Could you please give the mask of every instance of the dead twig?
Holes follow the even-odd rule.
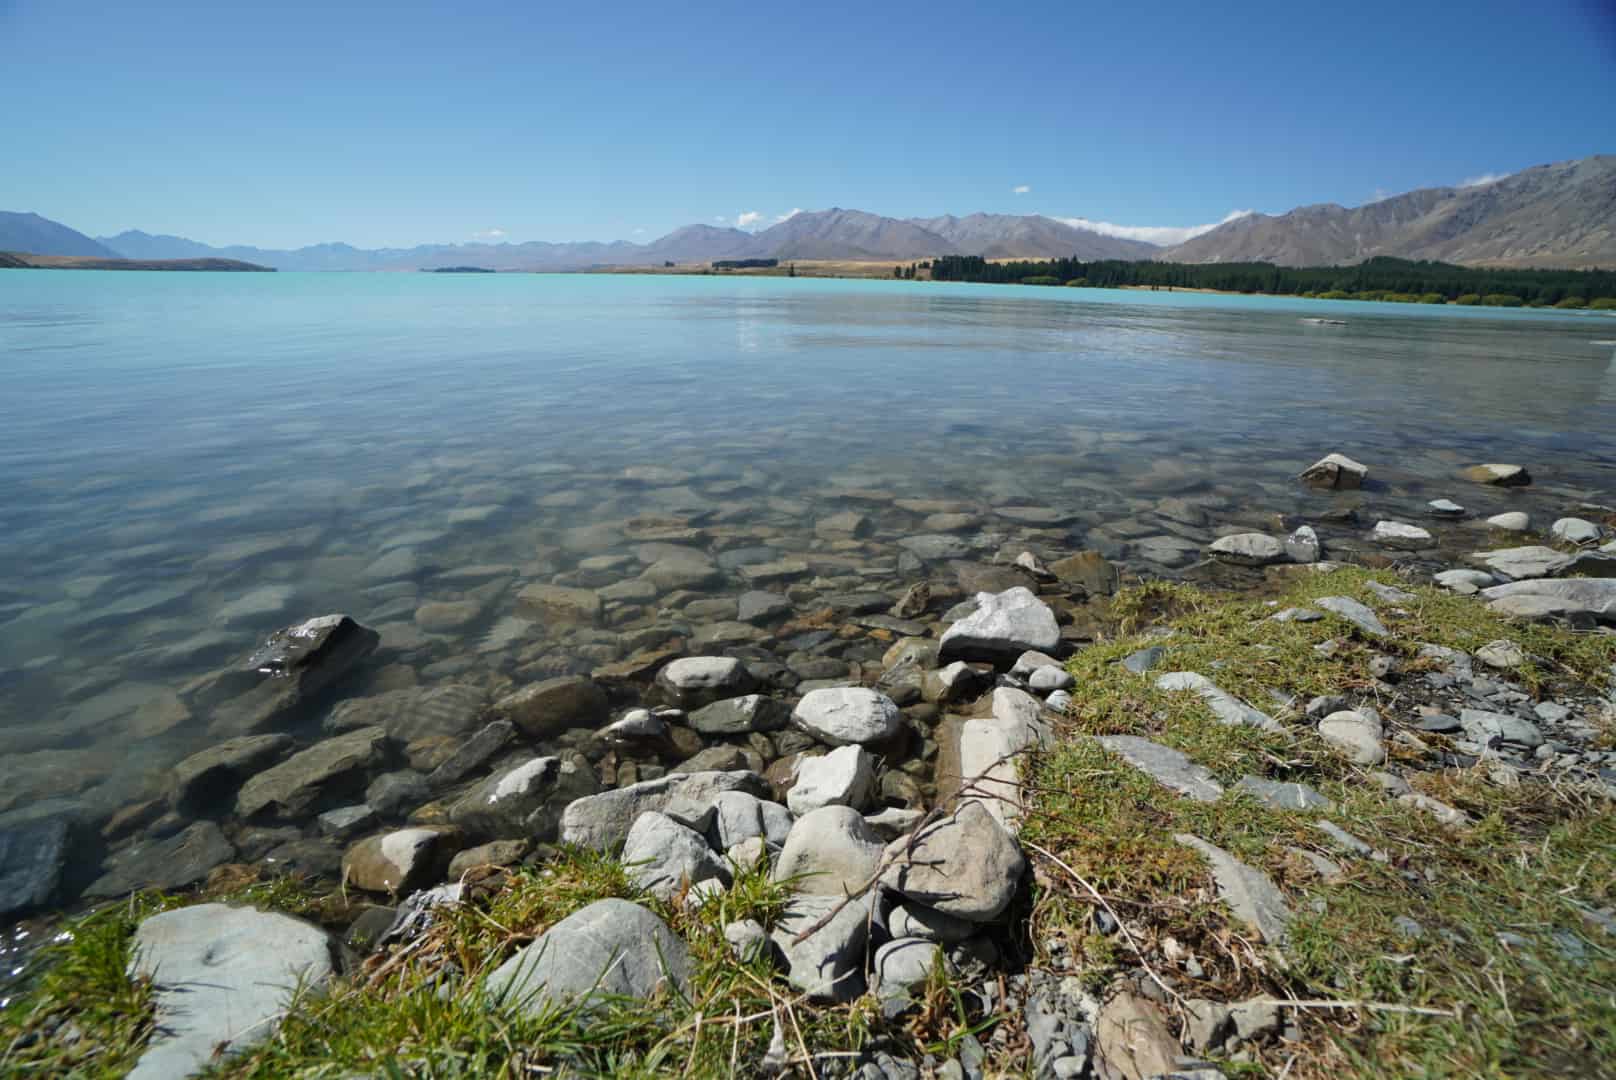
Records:
[[[1086,891],[1107,913],[1117,925],[1152,981],[1180,1005],[1184,1005],[1184,999],[1163,980],[1146,957],[1142,949],[1123,921],[1109,903],[1091,884],[1069,865],[1042,846],[1024,839],[1021,843],[1047,858],[1062,869]]]

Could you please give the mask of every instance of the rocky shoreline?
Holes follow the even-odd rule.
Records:
[[[1175,580],[1260,593],[1338,559],[1394,568],[1513,619],[1546,620],[1605,635],[1616,622],[1616,555],[1610,506],[1571,503],[1541,544],[1472,542],[1527,532],[1531,520],[1517,510],[1478,521],[1450,498],[1431,500],[1420,524],[1369,515],[1365,467],[1334,454],[1299,474],[1326,502],[1310,520],[1231,509],[1224,499],[1162,498],[1132,520],[1107,523],[1115,547],[1063,548],[1074,513],[1053,505],[981,505],[845,489],[850,508],[817,518],[810,538],[727,527],[713,512],[648,514],[564,538],[541,581],[502,565],[458,571],[459,599],[409,596],[409,623],[326,614],[286,625],[242,662],[173,690],[173,709],[206,725],[212,744],[172,766],[158,790],[103,817],[48,813],[0,829],[0,919],[83,903],[296,874],[374,898],[335,939],[310,939],[307,924],[268,912],[204,904],[152,916],[137,937],[160,976],[227,942],[245,941],[230,966],[248,973],[212,1007],[191,1002],[135,1075],[180,1075],[288,1007],[264,986],[335,978],[342,958],[419,935],[432,909],[515,867],[543,867],[560,845],[617,854],[636,888],[676,910],[696,908],[760,867],[795,894],[771,926],[746,918],[722,926],[738,959],[767,957],[806,999],[848,1003],[870,991],[890,1018],[915,1008],[938,955],[959,983],[1019,998],[1042,1075],[1081,1076],[1116,1033],[1150,1021],[1148,996],[1082,1019],[1007,950],[1030,857],[1020,842],[1027,763],[1084,700],[1067,661],[1115,633],[1110,598],[1126,579]],[[1430,692],[1468,695],[1455,717],[1433,706],[1425,733],[1453,737],[1452,761],[1556,774],[1616,792],[1616,752],[1597,749],[1586,703],[1543,702],[1476,667],[1508,671],[1523,661],[1507,639],[1474,656],[1431,653]],[[595,987],[639,999],[682,988],[691,962],[666,922],[637,904],[602,899],[559,922],[489,977],[494,997],[530,1010]],[[1187,692],[1223,723],[1276,732],[1289,709],[1339,753],[1367,768],[1386,763],[1389,732],[1371,705],[1343,698],[1285,705],[1239,699],[1218,686],[1218,672],[1164,671],[1154,647],[1123,661],[1163,692]],[[1284,938],[1283,902],[1226,850],[1189,834],[1181,842],[1207,858],[1232,905],[1271,943]],[[1224,789],[1192,761],[1142,738],[1102,736],[1106,749],[1186,798],[1220,797]],[[1360,642],[1391,638],[1381,615],[1359,598],[1328,596],[1272,614],[1276,622],[1333,620]],[[510,668],[483,670],[476,654],[411,666],[412,640],[482,622],[486,655],[515,652]],[[1251,1042],[1277,1029],[1276,1011],[1237,1005],[1208,1024]],[[968,1048],[956,1054],[860,1075],[979,1075]],[[1460,479],[1487,492],[1531,482],[1519,466],[1478,465]],[[414,571],[399,547],[365,572],[379,582]],[[1309,801],[1308,790],[1274,791],[1255,776],[1244,787],[1260,799]],[[920,525],[880,551],[886,513]],[[1438,820],[1461,811],[1404,790]],[[1369,596],[1394,606],[1413,597],[1385,584]],[[1399,682],[1403,662],[1388,655],[1378,681]],[[686,478],[643,471],[637,482],[679,484]],[[159,988],[159,1017],[179,1016]]]

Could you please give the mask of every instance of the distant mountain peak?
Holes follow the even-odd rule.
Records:
[[[1423,188],[1350,209],[1333,203],[1310,204],[1279,215],[1250,214],[1160,253],[1161,259],[1188,262],[1268,262],[1290,266],[1351,264],[1381,255],[1471,265],[1502,265],[1574,268],[1616,265],[1616,156],[1598,156],[1531,167],[1483,184]]]
[[[117,258],[117,253],[93,239],[66,226],[33,212],[12,212],[0,211],[0,251],[11,251],[31,254]]]
[[[900,219],[842,206],[799,212],[754,234],[729,226],[698,223],[681,227],[654,241],[428,244],[406,249],[362,249],[338,241],[284,252],[245,246],[215,247],[181,237],[131,230],[95,240],[32,212],[0,213],[0,251],[137,259],[228,258],[289,270],[403,270],[461,264],[508,270],[565,270],[672,263],[689,265],[736,258],[910,262],[955,253],[993,258],[1161,259],[1191,262],[1267,261],[1287,265],[1349,264],[1382,255],[1474,265],[1616,266],[1616,156],[1598,156],[1540,165],[1486,183],[1421,189],[1351,209],[1331,203],[1309,204],[1279,215],[1245,214],[1174,247],[1158,247],[1140,240],[1087,228],[1085,220],[980,212]]]

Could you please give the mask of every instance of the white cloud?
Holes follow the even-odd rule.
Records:
[[[1457,186],[1461,188],[1469,188],[1492,184],[1507,178],[1513,174],[1489,172],[1460,181]]]
[[[742,229],[746,229],[759,223],[763,217],[762,213],[757,211],[749,211],[738,214],[736,218],[736,226]]]
[[[724,224],[727,220],[724,216],[720,215],[715,215],[713,219],[715,223]]]
[[[1030,185],[1023,184],[1015,186],[1012,190],[1014,194],[1021,195],[1030,193],[1031,189]]]
[[[1160,246],[1172,246],[1201,235],[1221,225],[1252,214],[1253,210],[1235,210],[1217,222],[1185,227],[1159,226],[1131,226],[1080,218],[1059,218],[1055,219],[1071,226],[1114,237],[1137,240]]]
[[[789,211],[783,214],[777,215],[774,220],[776,224],[784,222],[804,212],[801,208],[794,207]]]
[[[645,234],[646,230],[644,227],[637,227],[632,230],[632,235],[641,235]]]
[[[502,229],[495,227],[473,233],[473,238],[482,241],[494,242],[504,240],[507,236],[506,232]]]

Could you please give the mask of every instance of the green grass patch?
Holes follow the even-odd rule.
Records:
[[[770,881],[767,863],[736,868],[733,888],[687,907],[642,896],[615,859],[587,850],[563,848],[550,864],[513,873],[476,902],[440,911],[434,927],[405,946],[380,950],[334,981],[323,994],[302,999],[271,1038],[214,1065],[209,1077],[334,1077],[351,1075],[452,1077],[748,1075],[769,1049],[777,1019],[786,1040],[787,1059],[827,1061],[856,1051],[878,1035],[913,1048],[924,1041],[946,1040],[955,1027],[945,1014],[913,1029],[883,1028],[870,998],[844,1006],[808,1005],[764,956],[737,963],[721,928],[732,920],[751,918],[770,928],[785,910],[790,885]],[[119,1076],[129,1069],[151,1034],[153,1009],[149,987],[125,978],[133,931],[143,916],[179,903],[220,898],[294,910],[316,920],[344,907],[343,897],[316,894],[294,882],[253,883],[228,894],[141,902],[76,920],[40,961],[40,972],[22,999],[0,1014],[0,1076]],[[613,896],[644,903],[666,920],[692,950],[693,974],[688,998],[672,994],[655,1001],[607,999],[586,1010],[558,1006],[533,1015],[493,1008],[481,990],[483,977],[558,921],[593,902]]]

